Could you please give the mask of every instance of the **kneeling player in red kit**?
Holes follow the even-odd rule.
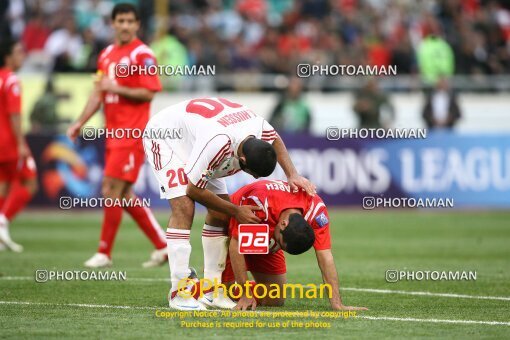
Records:
[[[286,282],[286,265],[283,251],[293,255],[297,255],[305,252],[313,245],[324,283],[329,284],[332,292],[330,300],[331,307],[335,310],[367,310],[363,307],[344,306],[340,297],[338,277],[332,253],[329,226],[329,218],[326,206],[318,195],[310,196],[304,191],[291,192],[289,185],[283,181],[262,180],[243,187],[231,196],[232,203],[239,205],[255,205],[261,208],[256,214],[264,223],[269,225],[269,254],[240,254],[238,250],[238,223],[233,217],[230,221],[229,228],[230,243],[229,250],[229,258],[222,279],[223,284],[236,282],[242,285],[249,281],[247,271],[251,272],[257,284],[264,284],[269,291],[271,284],[278,284],[281,288]],[[258,301],[252,296],[248,297],[244,291],[235,308],[245,310],[249,308],[254,309],[257,304],[268,306],[283,306],[284,298],[272,298],[266,297]]]

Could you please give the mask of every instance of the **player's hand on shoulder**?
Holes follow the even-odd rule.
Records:
[[[291,190],[296,191],[301,188],[305,190],[308,194],[312,196],[316,194],[316,186],[310,181],[304,177],[297,174],[289,177],[287,180]]]
[[[242,310],[244,311],[249,309],[254,310],[256,309],[257,303],[256,299],[254,297],[248,298],[249,297],[243,295],[239,300],[235,308],[233,309],[238,310]]]
[[[242,224],[255,224],[261,222],[260,218],[255,215],[253,211],[257,211],[261,210],[261,208],[257,206],[244,205],[238,207],[234,216],[239,223]]]

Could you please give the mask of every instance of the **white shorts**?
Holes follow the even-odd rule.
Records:
[[[143,145],[147,159],[159,183],[160,189],[160,197],[163,199],[171,199],[187,195],[186,194],[188,179],[184,170],[187,160],[179,158],[176,153],[172,150],[172,143],[177,143],[180,141],[172,140],[143,138]],[[226,183],[223,178],[209,180],[206,189],[218,195],[223,194],[228,194]]]

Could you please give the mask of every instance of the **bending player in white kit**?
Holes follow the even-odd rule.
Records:
[[[288,182],[292,189],[302,188],[312,195],[316,192],[314,185],[298,174],[289,156],[284,143],[270,124],[245,106],[220,98],[200,98],[182,102],[164,109],[151,118],[144,134],[144,148],[149,162],[160,184],[161,198],[168,199],[172,210],[166,234],[168,255],[172,287],[169,294],[169,304],[172,308],[186,310],[196,310],[205,309],[205,305],[222,308],[233,308],[237,304],[220,294],[214,298],[212,293],[206,294],[198,301],[192,298],[186,298],[177,293],[179,281],[193,275],[189,267],[191,248],[189,238],[194,215],[194,202],[197,201],[208,208],[202,235],[202,240],[204,255],[204,279],[221,282],[221,274],[224,269],[227,252],[227,230],[229,217],[233,215],[239,223],[259,223],[260,219],[252,212],[261,208],[250,206],[236,206],[230,202],[225,182],[222,178],[243,170],[256,178],[269,176],[273,172],[277,161],[285,172]],[[185,288],[192,289],[192,285]]]

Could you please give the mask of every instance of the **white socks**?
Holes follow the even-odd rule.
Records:
[[[166,232],[166,236],[168,259],[170,270],[172,287],[171,292],[177,291],[179,280],[186,278],[190,275],[189,262],[192,248],[190,242],[190,230],[167,228]]]
[[[9,222],[5,215],[4,214],[0,214],[0,225],[3,225],[8,228],[9,224]]]
[[[204,256],[204,278],[212,282],[216,279],[219,284],[221,280],[222,273],[225,268],[225,264],[228,251],[228,237],[224,228],[212,226],[205,224],[202,233],[202,241]],[[187,278],[190,274],[189,264],[191,251],[190,236],[190,230],[167,228],[166,233],[168,260],[172,285],[171,292],[177,291],[180,279]]]
[[[228,251],[228,237],[226,234],[226,229],[220,227],[216,227],[204,224],[202,235],[202,241],[204,256],[204,279],[210,280],[212,283],[216,279],[218,283],[221,283],[221,279],[222,273],[225,268],[225,264]]]

